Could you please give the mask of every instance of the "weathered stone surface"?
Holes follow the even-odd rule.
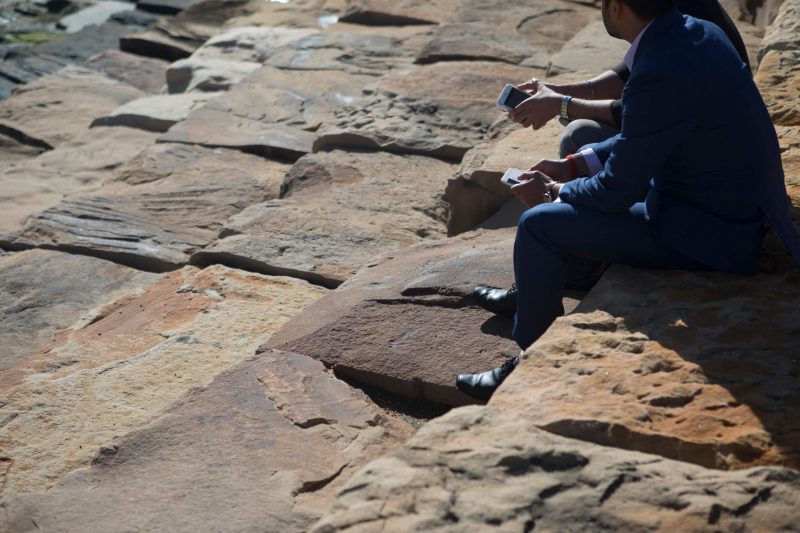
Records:
[[[236,148],[258,154],[295,160],[302,155],[311,151],[315,131],[323,123],[332,119],[335,106],[352,101],[361,94],[362,81],[360,77],[337,71],[287,71],[267,66],[257,70],[228,92],[207,102],[204,106],[192,112],[187,119],[175,125],[159,139],[164,141]]]
[[[787,191],[796,212],[794,218],[800,220],[800,127],[795,126],[793,127],[778,126],[776,129],[781,147],[782,151],[782,159],[786,182]]]
[[[84,253],[151,270],[165,271],[187,263],[191,254],[214,241],[228,218],[249,206],[278,196],[280,183],[289,166],[238,152],[206,150],[195,159],[190,157],[176,165],[172,158],[163,165],[164,170],[177,166],[161,179],[151,180],[152,174],[136,176],[135,163],[126,167],[123,172],[133,171],[133,176],[119,181],[89,195],[69,197],[57,205],[28,219],[24,228],[0,243],[16,248],[34,246]],[[157,174],[160,166],[147,163],[147,156],[158,156],[159,152],[151,152],[139,160]],[[131,179],[139,184],[127,185],[125,179]]]
[[[261,63],[245,61],[235,61],[216,59],[206,59],[189,57],[172,63],[166,73],[167,88],[169,93],[182,93],[196,90],[205,91],[225,91],[244,79],[255,70],[261,67]]]
[[[386,252],[444,236],[446,213],[443,192],[447,178],[455,171],[454,166],[434,159],[417,156],[401,156],[384,153],[335,152],[308,155],[298,161],[287,177],[281,200],[274,200],[250,207],[229,221],[222,232],[222,238],[192,258],[192,264],[203,264],[209,261],[240,265],[267,273],[288,274],[332,286],[340,284],[363,266]]]
[[[139,56],[116,50],[106,50],[87,59],[82,64],[87,67],[96,70],[113,79],[119,80],[148,93],[159,93],[164,85],[168,63],[161,60]]]
[[[455,14],[460,2],[456,0],[434,0],[430,1],[410,0],[348,0],[346,13],[341,17],[341,21],[362,24],[377,25],[434,24],[445,22]]]
[[[139,9],[156,13],[172,14],[176,14],[201,2],[203,0],[137,0],[136,4]]]
[[[280,348],[318,358],[333,368],[338,374],[407,397],[422,398],[452,405],[474,402],[455,389],[455,377],[460,372],[485,370],[500,365],[506,358],[518,354],[518,346],[509,338],[512,324],[509,318],[497,317],[475,305],[472,295],[474,284],[483,283],[499,287],[509,287],[513,281],[512,256],[514,229],[476,232],[391,253],[365,268],[337,289],[296,317],[270,339],[267,348]],[[567,310],[574,308],[576,301],[564,300]]]
[[[311,530],[316,533],[331,533],[339,531],[438,531],[479,532],[494,529],[501,531],[679,531],[687,533],[721,531],[798,531],[800,516],[795,502],[800,498],[800,476],[795,470],[762,468],[739,472],[719,472],[659,457],[598,446],[549,434],[502,409],[470,407],[453,411],[429,423],[398,450],[371,463],[344,485],[325,517]]]
[[[759,52],[759,60],[762,60],[767,53],[772,50],[780,51],[795,50],[800,49],[800,44],[798,41],[797,36],[800,31],[800,0],[785,0],[782,4],[778,13],[777,17],[772,25],[768,27]]]
[[[289,2],[266,2],[255,0],[248,5],[254,11],[247,15],[242,15],[230,18],[225,24],[225,28],[233,28],[249,26],[294,27],[316,28],[325,26],[330,21],[338,20],[338,15],[344,12],[347,0],[293,0]]]
[[[25,358],[38,353],[50,342],[57,331],[67,328],[99,306],[113,300],[138,287],[146,285],[155,280],[155,275],[138,271],[98,259],[43,250],[34,250],[0,256],[0,284],[4,288],[0,295],[0,342],[3,348],[0,358],[0,373],[13,367]]]
[[[96,128],[85,131],[62,143],[56,148],[43,153],[35,158],[20,159],[15,162],[9,161],[5,170],[0,172],[1,191],[0,196],[0,233],[19,230],[29,216],[55,205],[66,195],[97,189],[107,180],[111,178],[115,169],[137,155],[156,140],[156,134],[129,128],[119,127],[115,128]]]
[[[572,72],[595,75],[620,63],[630,46],[626,41],[609,36],[601,20],[596,20],[588,24],[569,41],[565,45],[561,50],[552,57],[551,73]]]
[[[46,54],[51,56],[60,57],[71,62],[76,62],[108,49],[117,48],[119,40],[135,32],[144,29],[140,26],[122,24],[112,21],[97,25],[92,25],[58,40],[37,45],[33,50],[38,54]]]
[[[473,229],[491,217],[507,202],[511,195],[508,187],[499,181],[503,174],[508,168],[527,169],[543,159],[554,159],[558,157],[558,141],[564,129],[557,120],[553,120],[541,129],[535,131],[528,128],[517,128],[507,135],[502,135],[479,144],[465,154],[457,176],[449,182],[446,194],[450,208],[448,222],[448,235],[455,235]]]
[[[104,23],[114,14],[123,11],[127,11],[135,9],[133,3],[114,0],[101,0],[62,18],[56,24],[57,28],[64,30],[69,33],[75,33],[91,25],[100,25]]]
[[[215,97],[220,93],[199,92],[197,93],[160,95],[150,96],[130,101],[117,108],[107,115],[94,120],[91,126],[123,126],[163,133],[178,122],[186,119],[192,110],[199,108],[209,100]]]
[[[433,37],[417,57],[418,63],[428,63],[445,60],[461,60],[468,59],[501,61],[546,69],[551,55],[556,52],[591,20],[596,18],[597,10],[561,0],[532,0],[505,5],[501,8],[495,5],[477,0],[467,0],[461,2],[452,20],[440,25]]]
[[[13,138],[0,134],[0,159],[2,162],[0,165],[0,173],[12,166],[18,164],[23,161],[29,160],[44,152],[44,148],[30,145],[18,141]]]
[[[18,84],[28,83],[44,75],[55,73],[66,65],[68,61],[60,57],[36,53],[29,49],[19,46],[13,46],[0,45],[0,78],[4,83],[3,98],[8,97],[11,93],[11,89]],[[4,82],[10,82],[11,87]]]
[[[418,67],[405,73],[391,73],[381,78],[374,87],[367,90],[369,96],[352,105],[341,106],[336,111],[336,120],[323,125],[313,147],[315,151],[334,146],[379,149],[396,152],[425,154],[448,159],[460,160],[466,151],[482,141],[489,127],[498,117],[500,113],[495,106],[497,96],[507,81],[525,79],[536,74],[535,70],[494,62],[445,62]]]
[[[190,56],[199,45],[190,42],[188,43],[179,39],[152,29],[148,29],[143,31],[134,33],[119,39],[119,48],[123,51],[138,55],[166,60],[172,62]]]
[[[365,396],[327,373],[322,364],[304,356],[274,351],[243,362],[222,373],[207,387],[190,392],[158,419],[101,449],[89,470],[76,473],[59,486],[44,494],[26,494],[8,502],[9,528],[19,531],[27,530],[31,521],[47,529],[98,532],[114,530],[231,531],[307,531],[349,476],[371,460],[391,450],[412,434],[412,427],[384,415]]]
[[[238,73],[254,63],[295,70],[342,70],[355,74],[379,75],[389,70],[410,67],[414,55],[420,50],[431,31],[429,26],[378,28],[347,24],[335,24],[324,31],[305,28],[267,27],[241,27],[228,30],[215,36],[194,52],[190,59],[178,62],[170,68],[170,77],[174,77],[176,81],[170,81],[170,92],[182,92],[186,86],[193,85],[188,79],[191,74],[188,70],[212,69],[235,82],[242,78]],[[222,60],[231,63],[227,68],[232,74],[223,74],[226,69]]]
[[[2,373],[3,424],[0,428],[0,445],[8,467],[2,477],[3,495],[44,490],[56,484],[70,472],[89,465],[100,446],[153,419],[192,388],[206,385],[219,373],[248,357],[284,322],[325,291],[295,279],[271,278],[216,266],[200,271],[190,267],[164,275],[143,291],[104,306],[60,336],[38,356]],[[147,455],[142,460],[156,466],[155,455]],[[243,431],[234,431],[235,439],[242,439]]]
[[[756,79],[760,91],[767,105],[774,124],[781,126],[800,126],[800,109],[796,106],[800,98],[800,45],[796,51],[771,51],[766,54],[759,66]]]
[[[13,97],[0,102],[0,130],[28,144],[52,148],[83,133],[95,118],[105,115],[127,101],[143,96],[140,90],[106,77],[94,71],[79,67],[69,66],[52,75],[48,76],[18,88]]]
[[[764,275],[752,279],[717,274],[641,271],[616,266],[606,274],[574,314],[560,319],[528,351],[529,356],[493,397],[492,404],[505,409],[512,409],[531,423],[555,433],[607,445],[636,450],[716,468],[742,468],[757,465],[800,466],[800,428],[792,410],[800,400],[796,385],[800,369],[800,354],[796,346],[796,311],[800,297],[800,280],[796,274]]]

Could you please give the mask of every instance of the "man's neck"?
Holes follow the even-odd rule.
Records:
[[[643,30],[654,20],[642,20],[638,18],[632,18],[631,22],[624,27],[620,32],[623,39],[632,44]]]

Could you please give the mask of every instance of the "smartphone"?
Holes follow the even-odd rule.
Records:
[[[505,111],[509,112],[516,108],[519,104],[528,99],[532,95],[530,95],[510,84],[506,84],[497,101],[497,107]]]
[[[517,178],[525,172],[519,169],[513,168],[509,168],[502,177],[500,181],[506,185],[510,187],[517,184],[522,182]]]

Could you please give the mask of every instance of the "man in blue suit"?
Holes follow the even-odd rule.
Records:
[[[525,351],[563,311],[561,303],[568,256],[661,269],[714,270],[748,275],[755,274],[766,223],[773,227],[800,265],[800,246],[794,233],[776,134],[764,104],[748,70],[723,32],[716,25],[680,14],[673,0],[602,0],[603,21],[609,34],[632,43],[626,59],[631,71],[623,91],[622,128],[619,134],[562,160],[539,162],[511,192],[531,208],[520,218],[514,252],[517,304],[513,336]],[[458,375],[457,385],[463,392],[486,400],[520,360],[514,357],[501,367],[483,373]],[[547,195],[555,202],[542,203]]]

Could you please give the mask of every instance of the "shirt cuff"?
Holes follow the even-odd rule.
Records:
[[[599,158],[596,154],[592,148],[588,148],[579,152],[579,153],[587,164],[590,172],[590,176],[594,176],[603,170],[603,166],[601,163]]]

